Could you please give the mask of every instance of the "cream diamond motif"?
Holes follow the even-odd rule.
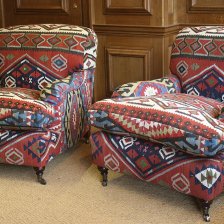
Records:
[[[210,189],[216,182],[221,174],[219,171],[213,168],[208,168],[206,169],[195,175],[195,176],[201,183],[203,185],[207,188]]]
[[[23,154],[16,148],[12,148],[8,150],[7,151],[5,154],[7,163],[13,164],[22,165],[24,162]]]
[[[62,72],[60,71],[62,71],[66,69],[67,67],[67,59],[65,58],[60,54],[56,55],[51,59],[52,64],[51,62],[51,65],[55,70]]]

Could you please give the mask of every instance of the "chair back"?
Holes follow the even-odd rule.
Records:
[[[40,24],[36,25],[24,25],[5,28],[0,28],[0,87],[20,87],[39,90],[43,89],[47,84],[52,82],[57,79],[62,79],[72,74],[76,71],[95,68],[97,40],[95,33],[91,29],[72,25],[56,24]]]
[[[177,36],[172,49],[170,67],[172,74],[176,75],[179,79],[182,86],[182,92],[196,95],[200,95],[218,100],[224,102],[224,26],[202,26],[198,27],[188,27],[181,30]]]

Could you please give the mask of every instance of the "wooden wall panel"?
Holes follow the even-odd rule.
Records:
[[[223,0],[187,0],[187,5],[188,13],[224,13],[224,4]]]
[[[151,7],[150,2],[152,0],[121,0],[123,1],[117,0],[104,0],[103,3],[104,10],[104,14],[142,14],[151,14],[150,12],[151,10],[150,5]]]
[[[163,65],[163,37],[159,37],[150,36],[152,37],[145,36],[141,37],[133,35],[129,36],[124,34],[115,36],[108,35],[104,34],[98,34],[99,44],[97,62],[97,67],[95,81],[95,100],[103,99],[103,98],[112,96],[111,94],[115,87],[122,84],[133,81],[150,80],[161,77],[164,73],[162,63]],[[155,60],[157,60],[157,64],[156,65]]]
[[[150,80],[150,69],[148,69],[152,66],[151,56],[153,49],[149,50],[136,49],[126,48],[128,49],[120,48],[106,48],[106,63],[107,71],[106,75],[107,91],[107,95],[110,96],[113,90],[118,86],[125,83],[130,82],[141,80]]]
[[[74,0],[76,1],[70,0],[9,0],[1,0],[1,7],[4,13],[3,12],[2,26],[18,25],[23,24],[47,23],[60,23],[71,24],[84,25],[83,20],[84,22],[83,15],[83,4],[89,0]]]
[[[224,4],[223,0],[153,0],[149,1],[133,0],[98,0],[96,5],[96,1],[92,0],[92,12],[94,12],[92,19],[93,26],[97,34],[100,35],[99,46],[99,56],[97,65],[96,88],[96,100],[108,97],[113,89],[120,84],[136,80],[150,80],[164,76],[170,73],[169,67],[170,61],[170,56],[174,39],[179,30],[185,26],[216,24],[224,24]],[[149,52],[150,58],[147,64],[143,55],[140,57],[136,56],[142,51]],[[144,72],[145,66],[148,66],[149,72]],[[148,15],[143,11],[147,9]],[[130,50],[134,50],[132,55]]]
[[[29,0],[17,0],[16,3],[17,7],[20,8],[29,9],[33,8],[42,9],[49,9],[49,7],[52,8],[52,7],[57,8],[62,8],[65,3],[66,5],[66,1],[62,0],[54,0],[53,2],[48,0],[33,0],[33,5],[32,3],[31,5]]]
[[[107,24],[130,25],[136,25],[140,26],[143,25],[160,26],[163,21],[162,15],[162,11],[161,5],[164,0],[121,0],[97,0],[97,2],[92,0],[92,10],[95,16],[92,17],[93,21],[92,20],[93,24]]]
[[[155,79],[169,73],[169,57],[173,39],[179,29],[179,25],[174,22],[177,19],[175,10],[176,4],[176,0],[126,0],[122,1],[118,0],[98,0],[97,4],[92,0],[92,19],[93,27],[99,38],[99,43],[97,63],[97,70],[95,82],[95,101],[106,97],[110,97],[111,93],[117,86],[128,82]],[[144,13],[147,8],[148,14]]]
[[[164,1],[163,9],[164,13],[164,24],[162,25],[167,26],[174,26],[172,25],[177,24],[176,13],[176,1],[174,0],[167,0],[169,1]]]
[[[48,13],[53,11],[55,13],[64,13],[68,14],[69,10],[69,2],[65,0],[53,0],[55,1],[49,0],[32,0],[32,4],[30,1],[31,0],[16,0],[16,4],[15,11],[17,13],[32,13],[30,12],[37,13]]]
[[[175,10],[177,18],[177,23],[183,25],[181,26],[202,25],[221,24],[221,26],[224,22],[224,4],[223,0],[175,0],[175,6],[176,4]]]

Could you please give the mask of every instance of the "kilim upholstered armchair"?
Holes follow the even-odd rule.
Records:
[[[94,75],[96,56],[97,39],[95,34],[91,29],[77,26],[58,24],[43,24],[39,25],[24,25],[5,28],[0,29],[0,162],[10,164],[30,166],[34,167],[38,180],[42,185],[47,183],[42,177],[44,168],[48,162],[58,154],[74,146],[78,140],[86,136],[90,133],[86,115],[86,111],[92,100]]]
[[[106,186],[108,169],[118,172],[129,173],[142,180],[167,186],[182,193],[196,197],[201,203],[205,221],[210,221],[209,208],[212,200],[223,192],[224,178],[224,64],[224,26],[211,26],[204,27],[184,28],[177,36],[172,49],[170,67],[172,76],[155,80],[124,84],[115,90],[111,99],[107,99],[94,103],[89,111],[91,124],[103,130],[91,135],[92,154],[94,163],[98,166],[103,178],[103,185]]]

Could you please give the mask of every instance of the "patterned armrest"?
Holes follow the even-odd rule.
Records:
[[[41,90],[40,99],[51,104],[56,105],[54,106],[58,105],[65,100],[65,98],[68,92],[76,90],[85,82],[85,72],[83,71],[79,72],[76,72],[69,76],[65,78],[58,80],[55,81],[50,84],[48,84],[45,88]]]
[[[165,77],[157,79],[150,81],[145,81],[133,82],[122,85],[116,88],[112,95],[112,98],[117,98],[130,97],[149,96],[158,94],[173,93],[179,93],[181,89],[180,83],[177,77],[173,76],[169,76],[171,77]]]

